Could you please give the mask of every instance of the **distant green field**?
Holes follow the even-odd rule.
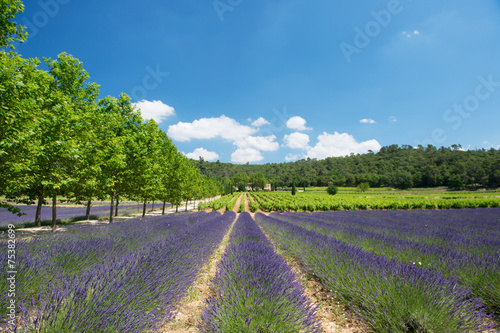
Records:
[[[335,195],[329,195],[325,192],[311,192],[299,193],[294,196],[289,192],[262,192],[252,193],[253,197],[263,211],[314,211],[335,210],[398,209],[442,209],[461,208],[500,207],[500,191],[494,191],[398,191],[342,192]]]
[[[366,192],[375,191],[377,192],[382,191],[387,191],[404,192],[408,191],[415,192],[429,192],[446,191],[447,187],[424,188],[415,188],[404,190],[399,190],[388,187],[373,187],[375,188],[371,188]],[[328,187],[307,187],[305,188],[306,192],[326,192],[327,188]],[[338,187],[339,191],[348,192],[354,191],[358,191],[357,187]]]

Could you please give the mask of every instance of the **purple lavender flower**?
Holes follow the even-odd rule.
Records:
[[[290,268],[282,258],[274,252],[273,247],[248,213],[242,213],[235,224],[230,237],[230,242],[223,256],[212,284],[214,295],[208,299],[199,327],[202,332],[244,332],[248,331],[285,332],[320,332],[320,326],[315,316],[315,308],[304,294],[303,288],[299,283]]]

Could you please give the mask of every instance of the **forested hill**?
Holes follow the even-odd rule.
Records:
[[[273,163],[260,165],[238,164],[215,162],[208,162],[201,159],[196,162],[202,174],[209,175],[219,180],[229,179],[241,173],[245,173],[249,176],[255,173],[260,173],[275,187],[290,186],[294,180],[297,186],[326,186],[330,183],[340,186],[356,186],[361,183],[368,182],[371,187],[380,187],[387,186],[399,188],[447,186],[456,189],[462,189],[466,187],[500,187],[500,150],[493,149],[487,150],[461,150],[459,146],[437,148],[433,146],[414,148],[410,146],[391,145],[383,148],[376,153],[327,158],[323,160],[309,159],[286,163]]]

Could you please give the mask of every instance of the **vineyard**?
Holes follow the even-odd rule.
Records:
[[[451,209],[474,208],[485,208],[500,207],[500,192],[493,191],[489,192],[409,192],[403,193],[399,192],[391,193],[384,192],[356,193],[342,193],[332,196],[325,193],[311,192],[299,193],[293,197],[289,192],[255,192],[249,193],[250,209],[253,213],[259,210],[268,212],[301,211],[359,210],[419,209]],[[217,200],[199,205],[200,210],[209,208],[215,210],[225,209],[229,211],[233,209],[233,205],[239,193],[225,195]]]

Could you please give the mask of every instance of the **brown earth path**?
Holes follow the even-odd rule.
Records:
[[[237,199],[232,211],[233,211],[238,214],[238,211],[241,203],[241,199],[242,201],[245,195],[245,193],[244,193],[240,195],[239,196]]]
[[[230,233],[239,215],[238,212],[239,206],[244,194],[238,197],[233,210],[237,215],[231,226],[222,241],[220,245],[211,257],[207,265],[200,270],[200,273],[196,281],[188,290],[188,294],[182,302],[177,306],[177,312],[172,320],[164,325],[159,332],[172,333],[184,333],[199,332],[197,326],[201,316],[206,300],[210,295],[210,282],[215,276],[218,265],[228,243]],[[218,211],[224,214],[225,207]]]
[[[359,321],[348,315],[347,308],[334,298],[331,292],[324,289],[314,277],[306,272],[298,261],[277,247],[275,242],[263,229],[259,224],[259,227],[268,239],[273,245],[275,252],[280,255],[291,268],[305,290],[305,294],[313,304],[317,306],[316,314],[321,324],[322,332],[327,333],[361,333],[367,331]],[[255,221],[255,213],[250,212]],[[262,214],[269,215],[266,211]]]
[[[212,255],[207,264],[200,271],[200,273],[196,281],[188,290],[188,294],[182,302],[178,305],[176,314],[172,320],[164,325],[158,332],[173,333],[185,333],[199,332],[197,326],[200,319],[202,311],[205,305],[205,301],[210,295],[210,282],[215,276],[217,269],[217,267],[226,248],[229,240],[229,236],[238,217],[236,217],[223,239],[220,245]]]
[[[250,197],[249,199],[250,194],[249,193],[245,193],[245,211],[251,213],[250,206]]]
[[[250,213],[255,220],[255,213],[250,211],[249,193],[242,193],[238,198],[233,210],[237,215],[230,228],[224,237],[219,247],[214,253],[207,264],[201,271],[195,283],[189,288],[188,293],[184,300],[178,305],[176,314],[172,320],[164,325],[159,332],[170,333],[189,333],[200,332],[197,326],[201,316],[206,300],[210,295],[210,282],[215,276],[218,264],[227,246],[229,240],[229,236],[236,221],[239,216],[238,210],[242,200],[245,200],[245,211]],[[335,301],[331,294],[324,290],[316,280],[311,276],[303,271],[300,265],[297,261],[278,249],[271,238],[266,233],[266,237],[270,240],[274,247],[276,252],[281,255],[291,268],[305,289],[305,294],[314,304],[318,305],[317,311],[317,315],[322,327],[322,332],[327,333],[351,333],[364,332],[360,325],[352,318],[346,315],[346,308],[339,303]],[[269,213],[262,212],[268,215]]]

